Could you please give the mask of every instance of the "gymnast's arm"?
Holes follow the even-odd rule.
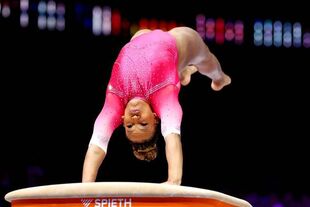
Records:
[[[93,132],[86,154],[83,165],[82,182],[95,182],[99,168],[101,165],[106,155],[108,143],[113,132],[121,123],[122,121],[121,117],[123,113],[124,109],[122,102],[120,98],[114,94],[110,92],[106,93],[106,97],[104,105],[101,111],[97,117],[94,125]]]
[[[171,133],[165,137],[166,143],[166,157],[168,164],[168,178],[166,182],[164,183],[171,184],[180,185],[182,181],[183,161],[183,154],[182,149],[181,138],[179,134],[177,134]]]
[[[180,129],[182,118],[183,113],[178,98],[179,88],[174,85],[169,85],[155,93],[153,100],[155,113],[157,113],[161,120],[161,132],[164,137],[165,141],[165,145],[166,157],[168,165],[168,180],[164,183],[180,185],[182,181],[183,165],[183,157],[182,146],[181,142]]]

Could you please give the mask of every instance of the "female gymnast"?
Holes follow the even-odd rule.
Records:
[[[126,136],[131,144],[134,155],[141,160],[151,161],[156,158],[157,154],[156,136],[154,135],[160,122],[160,129],[165,141],[165,149],[168,166],[167,180],[163,183],[181,185],[183,168],[183,157],[180,131],[182,116],[182,110],[178,98],[181,85],[186,86],[191,82],[191,75],[197,71],[211,79],[211,89],[218,91],[231,83],[230,77],[222,71],[219,61],[209,49],[196,31],[188,27],[177,27],[168,31],[143,29],[137,32],[121,50],[113,66],[111,76],[106,91],[105,101],[102,109],[95,121],[93,131],[85,157],[83,168],[82,182],[95,182],[98,171],[106,155],[108,144],[114,130],[123,123],[125,130]]]

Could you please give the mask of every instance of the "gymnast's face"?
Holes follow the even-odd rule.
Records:
[[[127,138],[132,142],[137,143],[142,143],[149,140],[154,135],[156,128],[157,123],[158,123],[156,114],[154,113],[153,112],[149,104],[143,100],[138,98],[136,98],[129,101],[125,109],[125,112],[123,117],[123,122],[125,129]]]

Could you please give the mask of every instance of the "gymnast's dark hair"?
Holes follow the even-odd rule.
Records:
[[[157,142],[160,136],[161,136],[160,125],[161,124],[157,124],[155,131],[155,132],[152,137],[148,140],[142,143],[136,143],[129,140],[130,143],[133,151],[133,153],[137,159],[146,161],[150,161],[154,160],[157,156],[158,150]]]

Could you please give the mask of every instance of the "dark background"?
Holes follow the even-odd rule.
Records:
[[[166,1],[143,2],[137,1],[108,1],[104,3],[120,10],[122,15],[130,21],[138,21],[141,17],[174,20],[195,29],[195,17],[198,12],[214,18],[221,17],[225,19],[242,20],[245,25],[245,42],[241,45],[207,43],[211,51],[218,57],[224,71],[232,77],[232,84],[220,92],[215,92],[210,89],[211,80],[197,73],[193,75],[190,85],[181,89],[180,100],[184,113],[182,128],[182,138],[184,153],[184,170],[183,185],[205,188],[241,196],[254,192],[262,194],[292,192],[297,195],[309,194],[309,148],[307,144],[309,136],[309,92],[308,88],[309,48],[295,48],[255,47],[252,42],[252,27],[255,19],[268,19],[294,22],[300,20],[305,31],[310,30],[309,18],[305,7],[299,0],[288,5],[278,2],[240,3],[236,2],[195,0],[190,2],[170,3]],[[66,30],[62,32],[52,31],[40,31],[31,25],[27,28],[19,28],[18,16],[7,19],[0,18],[1,123],[0,159],[1,163],[0,170],[3,180],[8,182],[4,192],[33,185],[40,185],[77,182],[81,181],[82,166],[95,119],[101,109],[105,96],[105,91],[112,65],[120,49],[130,38],[129,34],[95,37],[76,20],[73,9],[75,2],[67,3]],[[134,159],[121,127],[114,134],[110,142],[109,151],[98,176],[98,181],[125,181],[162,182],[166,180],[167,167],[164,152],[164,143],[160,142],[160,157],[151,163],[145,163]],[[90,6],[103,3],[85,1],[80,3]]]

